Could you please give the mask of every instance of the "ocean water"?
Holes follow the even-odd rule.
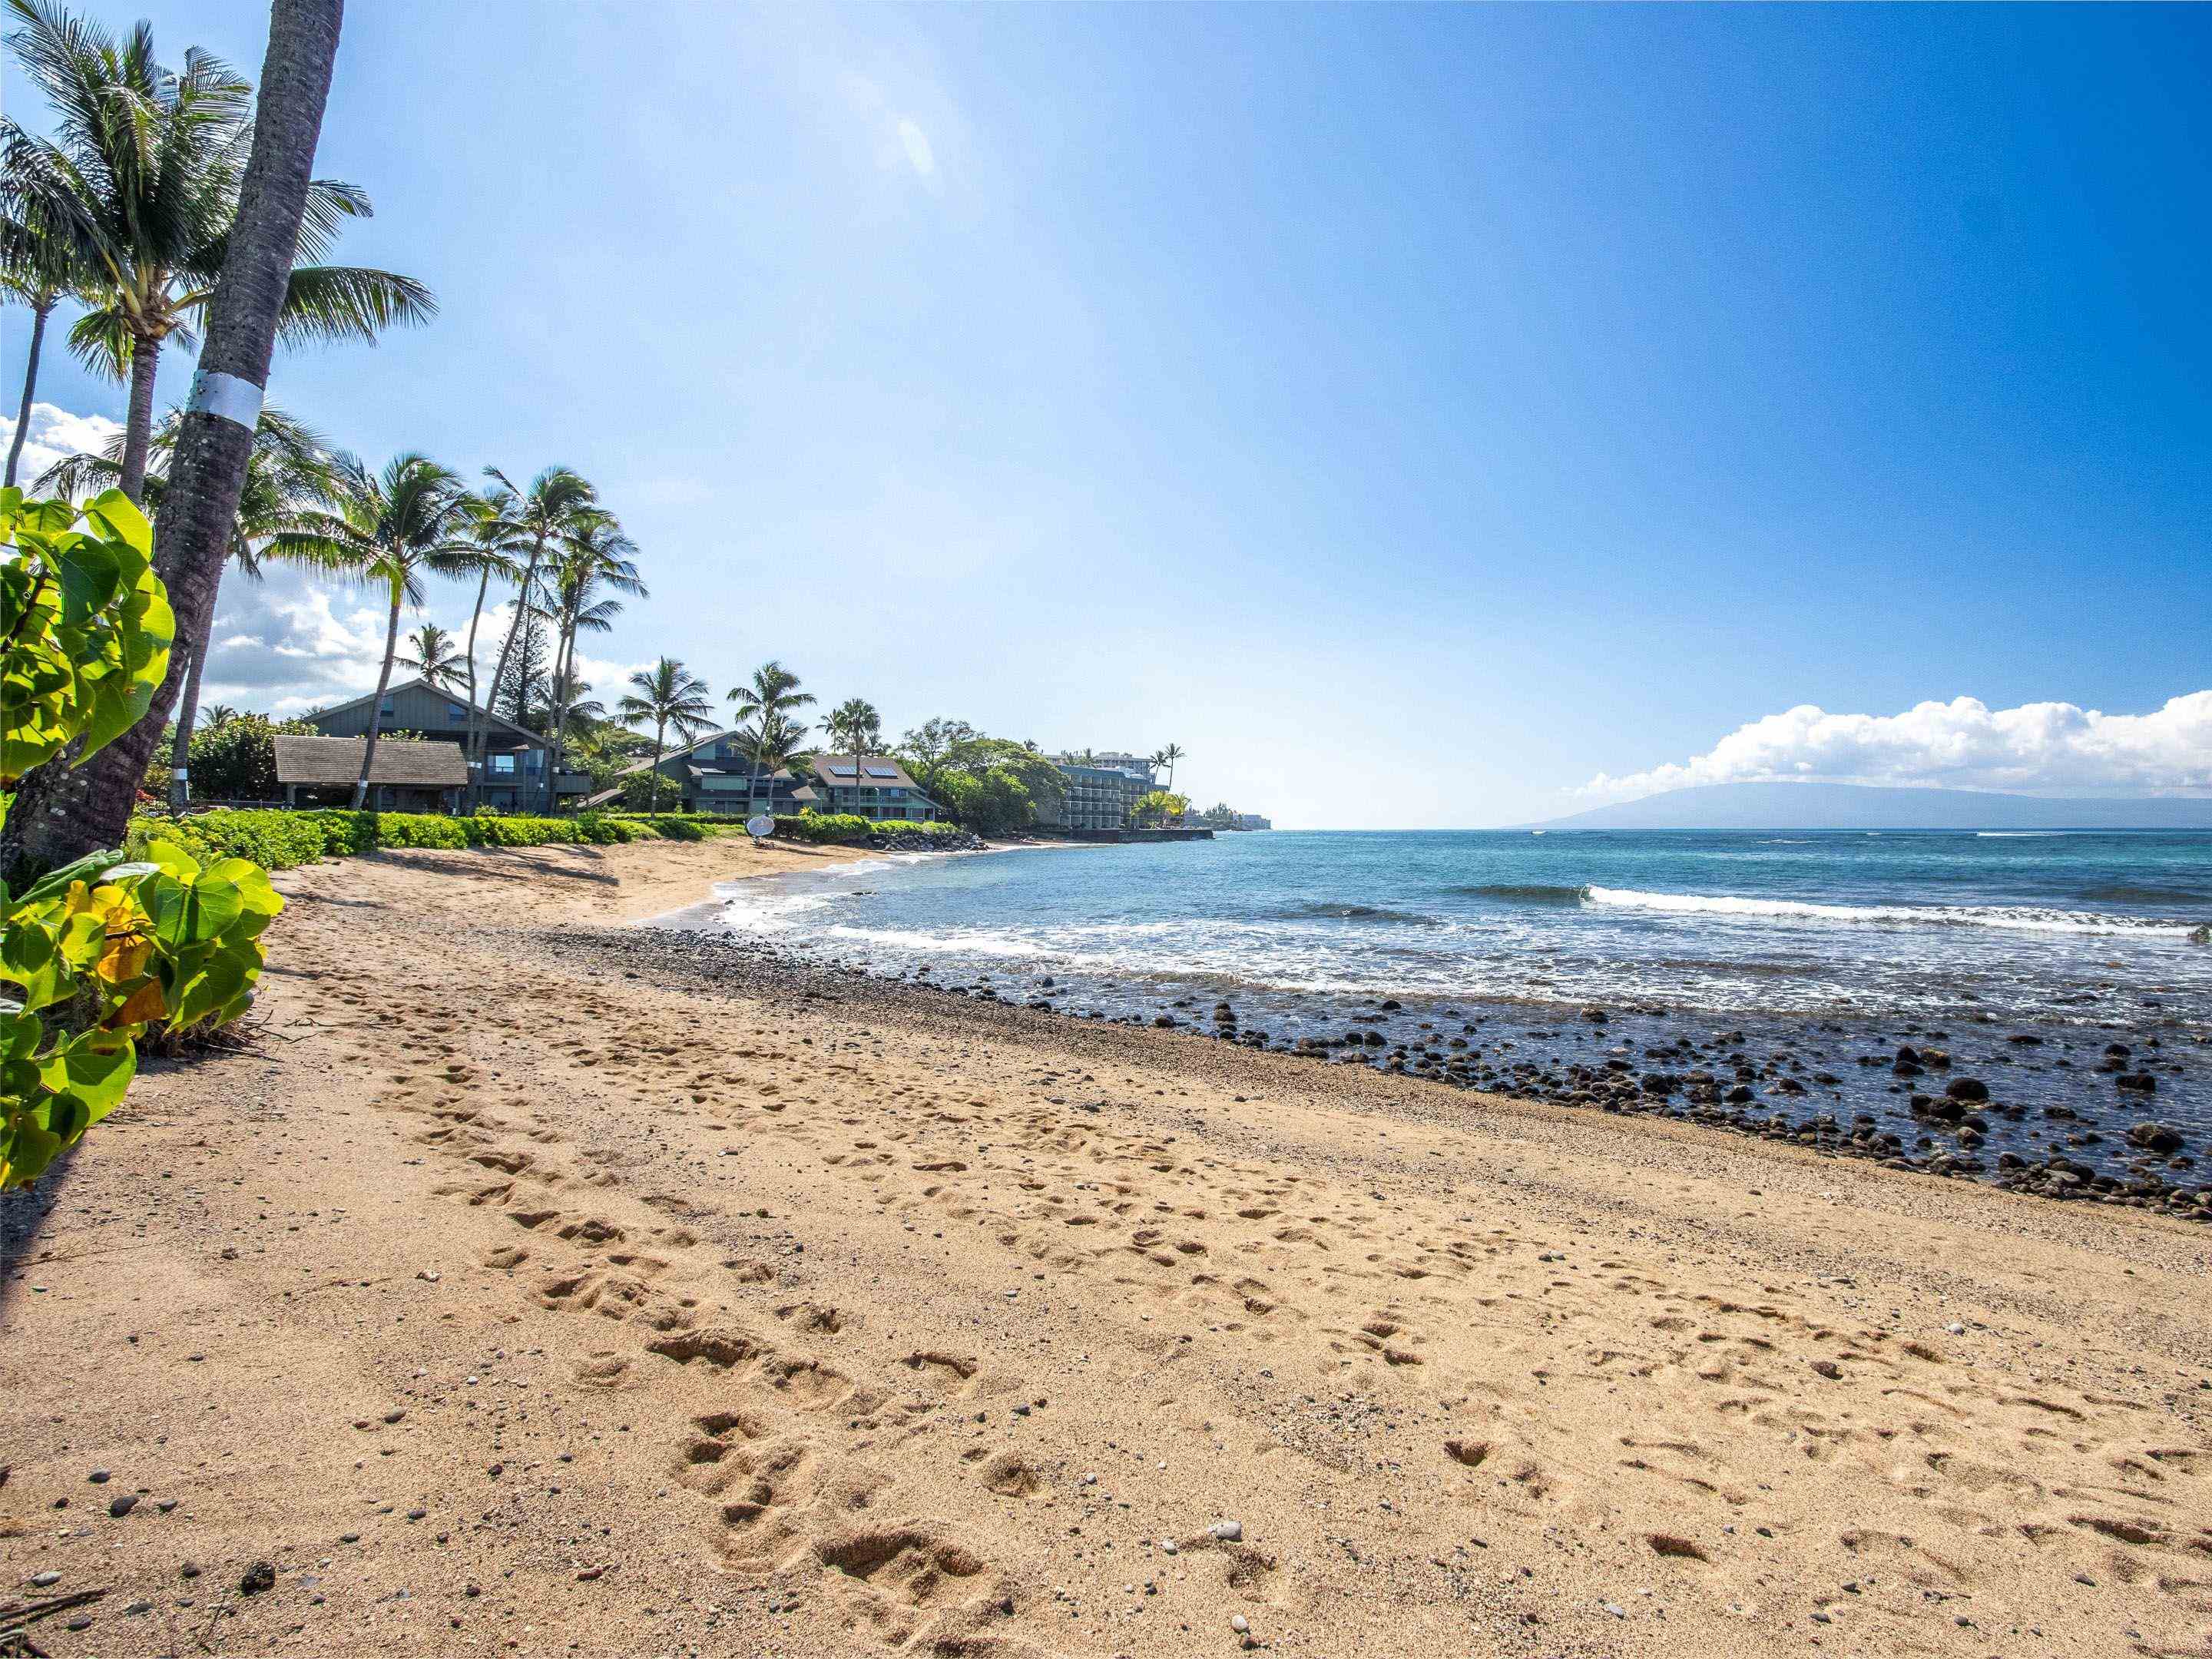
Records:
[[[1199,1024],[1218,1000],[1279,1043],[1334,1030],[1359,1009],[1399,1048],[1464,1025],[1480,1050],[1582,1057],[1657,1045],[1660,1032],[1750,1024],[1754,1045],[1826,1034],[1836,1062],[1904,1034],[1941,1032],[1970,1060],[1984,1036],[2014,1097],[2112,1116],[2112,1078],[2093,1071],[2104,1041],[2120,1040],[2160,1067],[2156,1115],[2212,1127],[2204,1066],[2212,1033],[2212,833],[1735,832],[1266,832],[1164,845],[1035,848],[974,856],[909,855],[726,890],[720,923],[805,952],[1026,1000],[1048,990],[1055,1007],[1118,1018],[1170,1013]],[[1894,1118],[1910,1091],[1862,1067],[1814,1102]],[[2011,1030],[2043,1032],[2048,1054],[1996,1047]],[[1614,1023],[1603,1033],[1571,1026],[1589,1006],[1607,1010]],[[1381,1021],[1371,1012],[1386,998],[1404,1005]]]

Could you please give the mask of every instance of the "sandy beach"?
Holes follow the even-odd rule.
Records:
[[[1620,1120],[820,971],[630,924],[704,900],[714,883],[853,855],[717,842],[366,857],[291,872],[250,1048],[149,1072],[62,1174],[0,1206],[0,1540],[10,1611],[100,1590],[28,1626],[46,1653],[1000,1655],[2203,1655],[2212,1642],[2212,1237],[2158,1214],[2034,1199],[1662,1121]]]

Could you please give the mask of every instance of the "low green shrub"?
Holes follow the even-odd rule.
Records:
[[[866,840],[878,828],[870,820],[854,814],[807,814],[779,816],[775,819],[776,835],[786,839],[819,844],[851,842]]]
[[[695,842],[712,834],[742,832],[738,824],[690,816],[586,813],[566,818],[485,813],[463,817],[422,813],[357,812],[337,809],[216,809],[176,819],[142,817],[134,820],[128,847],[135,857],[156,840],[179,847],[199,860],[240,856],[269,869],[290,868],[330,856],[359,855],[382,848],[460,849],[558,844],[611,845],[653,836]]]
[[[876,836],[915,832],[934,838],[948,838],[962,833],[958,826],[943,823],[910,823],[897,821],[873,821],[855,814],[809,814],[778,816],[775,819],[777,836],[813,843],[847,843],[864,842]]]

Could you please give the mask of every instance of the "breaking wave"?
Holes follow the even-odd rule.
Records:
[[[2126,933],[2143,936],[2187,937],[2198,924],[2124,917],[2098,913],[2024,906],[1852,906],[1791,900],[1649,892],[1593,885],[1582,890],[1589,903],[1613,908],[1662,913],[1898,927],[1979,927],[2021,932],[2062,933]]]

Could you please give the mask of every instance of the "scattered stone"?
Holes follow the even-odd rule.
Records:
[[[1234,1519],[1225,1519],[1216,1522],[1209,1528],[1210,1535],[1224,1541],[1240,1541],[1244,1534],[1241,1522]]]
[[[140,1501],[137,1494],[120,1494],[110,1502],[108,1512],[112,1517],[121,1518],[128,1516]]]
[[[249,1595],[264,1593],[275,1588],[276,1578],[275,1565],[266,1560],[257,1560],[252,1564],[240,1579],[238,1588],[240,1594]]]

